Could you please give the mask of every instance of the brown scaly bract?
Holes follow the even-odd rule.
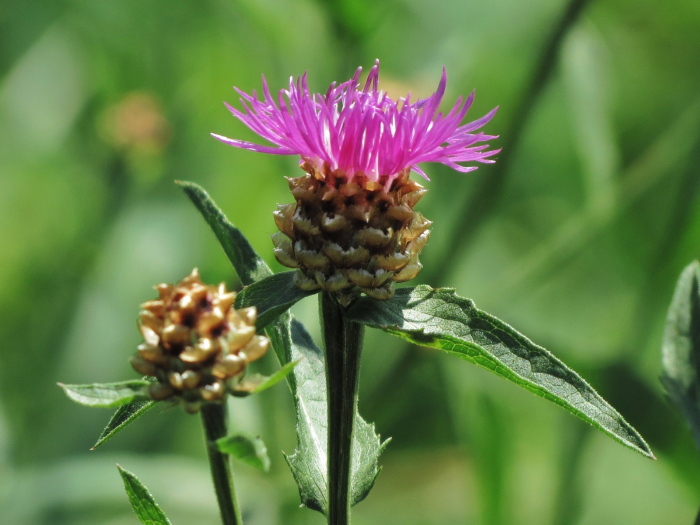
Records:
[[[144,375],[157,379],[149,388],[149,396],[155,400],[169,400],[182,403],[187,412],[196,413],[204,402],[224,402],[226,393],[245,393],[252,388],[242,380],[247,365],[263,356],[269,345],[267,337],[256,335],[255,324],[257,313],[254,307],[237,310],[233,307],[236,293],[227,291],[223,283],[217,287],[203,284],[196,269],[177,285],[161,284],[156,287],[160,298],[142,304],[138,324],[145,341],[138,348],[138,354],[130,359],[133,369]]]
[[[280,232],[273,235],[276,259],[285,266],[298,269],[295,279],[296,286],[306,290],[322,289],[326,291],[350,293],[360,291],[376,299],[385,300],[393,295],[395,282],[407,281],[415,277],[422,267],[419,261],[419,253],[428,241],[430,222],[412,208],[426,191],[422,186],[408,178],[409,169],[393,182],[388,190],[376,182],[357,177],[350,184],[332,172],[318,173],[311,165],[302,165],[308,175],[287,179],[297,203],[279,206],[274,216]]]

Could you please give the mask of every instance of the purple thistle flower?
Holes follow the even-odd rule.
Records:
[[[497,108],[475,121],[460,125],[473,101],[473,92],[464,102],[461,96],[446,115],[438,111],[445,92],[447,77],[444,69],[436,92],[429,97],[412,102],[409,94],[395,102],[379,89],[379,63],[377,59],[363,88],[359,81],[361,67],[351,79],[337,86],[333,82],[325,95],[309,93],[306,73],[295,81],[290,79],[289,90],[280,90],[275,100],[263,76],[263,99],[259,100],[255,91],[250,95],[235,88],[241,97],[242,111],[226,104],[231,113],[252,130],[276,146],[267,146],[211,134],[217,139],[232,146],[263,153],[300,156],[302,167],[323,178],[329,173],[348,182],[357,177],[382,185],[388,189],[393,181],[412,170],[429,179],[417,165],[426,162],[438,162],[461,172],[474,171],[477,167],[460,164],[467,162],[494,163],[491,157],[501,150],[488,150],[488,144],[478,144],[498,137],[475,132],[492,118]]]

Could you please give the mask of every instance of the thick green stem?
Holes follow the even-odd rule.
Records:
[[[205,404],[202,409],[202,417],[205,433],[206,444],[213,482],[219,506],[223,525],[242,525],[242,520],[235,492],[229,457],[218,451],[214,442],[218,439],[227,436],[227,414],[225,405],[213,404]]]
[[[325,345],[329,420],[328,427],[328,525],[346,525],[350,523],[350,476],[352,464],[353,424],[357,406],[359,370],[363,331],[363,326],[349,321],[344,317],[344,309],[338,302],[336,295],[324,292],[320,296],[320,307]]]

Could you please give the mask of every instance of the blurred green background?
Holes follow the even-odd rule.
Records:
[[[276,270],[270,243],[275,205],[292,201],[282,176],[300,175],[296,159],[262,155],[229,148],[208,137],[210,132],[251,140],[255,137],[221,105],[238,99],[230,86],[259,90],[261,73],[275,90],[305,70],[315,91],[381,59],[383,87],[395,96],[431,94],[444,64],[449,74],[447,100],[477,89],[471,120],[499,104],[501,110],[485,131],[501,135],[499,162],[466,176],[435,165],[423,166],[432,179],[419,209],[435,223],[418,282],[451,286],[548,348],[588,379],[646,437],[659,459],[654,463],[624,448],[558,408],[482,370],[443,354],[407,347],[383,334],[370,334],[364,351],[360,409],[391,442],[375,490],[353,511],[355,525],[549,524],[691,524],[700,503],[700,458],[680,417],[666,401],[659,383],[662,326],[677,274],[700,252],[700,72],[700,3],[694,0],[492,1],[248,0],[151,1],[23,0],[0,5],[0,494],[0,524],[134,524],[115,462],[140,476],[176,524],[215,523],[217,518],[198,420],[178,410],[153,411],[99,450],[88,451],[111,413],[72,405],[54,384],[132,379],[128,360],[139,341],[135,320],[139,303],[154,296],[153,284],[180,280],[196,265],[206,281],[236,283],[231,268],[210,231],[173,180],[201,183]],[[248,525],[324,523],[319,514],[299,508],[295,485],[280,452],[295,448],[290,394],[282,385],[251,399],[232,401],[233,426],[265,437],[274,468],[267,477],[237,464],[237,481]],[[294,309],[316,335],[315,302],[309,298]]]

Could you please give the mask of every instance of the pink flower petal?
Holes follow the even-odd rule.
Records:
[[[447,75],[444,67],[436,92],[426,98],[411,102],[410,94],[396,102],[379,89],[379,63],[377,59],[362,87],[359,80],[361,67],[351,79],[340,84],[331,84],[325,94],[313,94],[309,91],[306,72],[295,80],[291,78],[288,90],[280,90],[276,98],[271,94],[266,79],[262,79],[263,99],[259,100],[255,90],[250,95],[236,89],[240,96],[241,111],[226,104],[229,111],[255,133],[272,144],[268,146],[214,135],[216,139],[232,146],[262,153],[299,156],[316,167],[326,167],[345,173],[348,179],[361,175],[386,185],[408,169],[428,178],[417,163],[439,162],[460,172],[473,171],[476,167],[459,164],[465,162],[494,163],[493,158],[500,150],[488,150],[488,144],[474,145],[493,139],[497,136],[473,132],[484,126],[494,115],[497,108],[473,122],[461,124],[474,98],[473,92],[464,102],[460,97],[446,115],[438,111],[446,91]]]

